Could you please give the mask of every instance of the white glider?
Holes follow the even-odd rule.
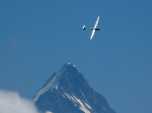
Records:
[[[92,40],[94,36],[96,31],[100,30],[99,25],[100,16],[98,16],[93,28],[91,28],[89,29],[93,32],[91,32],[90,40]],[[83,31],[87,30],[86,25],[83,25],[82,27]]]

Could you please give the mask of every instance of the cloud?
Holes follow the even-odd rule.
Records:
[[[0,91],[0,113],[38,113],[33,103],[28,100],[21,97],[18,93],[6,91]]]

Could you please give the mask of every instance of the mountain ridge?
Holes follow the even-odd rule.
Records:
[[[52,74],[52,75],[39,91],[36,94],[33,99],[35,103],[38,108],[42,113],[46,113],[48,111],[55,113],[116,113],[114,112],[116,111],[112,110],[104,96],[101,95],[94,90],[85,79],[78,69],[77,69],[75,65],[71,63],[65,63],[60,70]]]

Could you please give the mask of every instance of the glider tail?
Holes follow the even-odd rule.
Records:
[[[86,25],[83,25],[82,28],[83,31],[86,31]]]

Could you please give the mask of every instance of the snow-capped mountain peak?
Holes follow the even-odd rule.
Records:
[[[45,112],[50,111],[54,113],[115,113],[110,107],[105,98],[101,95],[95,91],[90,87],[88,83],[83,76],[79,71],[76,66],[71,63],[67,62],[69,63],[64,64],[60,70],[52,75],[39,91],[36,94],[33,99],[35,103],[38,108],[42,113],[47,113]]]

